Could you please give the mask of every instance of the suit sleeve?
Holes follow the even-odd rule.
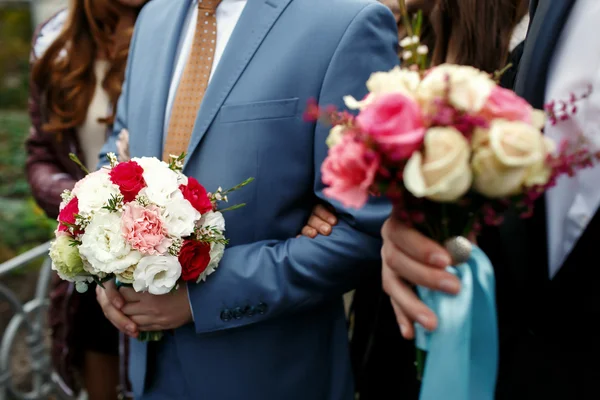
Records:
[[[380,228],[390,212],[390,205],[383,199],[373,199],[361,210],[348,210],[333,202],[340,221],[329,237],[319,236],[314,239],[302,237],[279,241],[266,241],[230,247],[226,250],[217,272],[202,284],[189,284],[188,289],[196,332],[200,334],[239,327],[317,306],[354,288],[368,268],[379,267],[381,243]],[[323,105],[335,104],[342,108],[342,97],[349,94],[361,99],[366,93],[365,83],[372,72],[389,70],[398,64],[397,53],[397,31],[394,17],[386,7],[378,3],[365,6],[348,26],[337,47],[324,78],[319,101]],[[330,129],[317,124],[314,131],[314,194],[324,201],[330,202],[323,194],[320,169],[327,152],[326,139]]]

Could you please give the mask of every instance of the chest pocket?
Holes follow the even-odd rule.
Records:
[[[296,116],[299,98],[286,99],[235,104],[225,105],[220,109],[218,120],[221,123],[233,123],[245,121],[249,121],[273,119],[288,118]]]

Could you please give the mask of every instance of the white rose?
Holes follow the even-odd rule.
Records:
[[[447,64],[443,64],[435,67],[428,73],[422,81],[417,91],[417,98],[424,108],[428,109],[433,102],[439,98],[444,98],[448,91],[450,104],[460,110],[473,113],[481,110],[485,104],[492,90],[496,85],[488,74],[472,67]]]
[[[223,256],[224,255],[225,245],[221,243],[216,243],[211,243],[210,257],[210,261],[204,272],[199,275],[197,282],[205,281],[207,277],[215,271]],[[200,226],[203,228],[213,228],[217,230],[221,233],[220,237],[223,238],[223,234],[225,231],[225,221],[222,213],[212,211],[203,215],[200,221]]]
[[[223,216],[221,212],[215,211],[210,211],[202,216],[199,223],[201,227],[212,227],[217,229],[222,232],[226,231],[225,230],[225,221]]]
[[[491,125],[489,131],[479,130],[476,135],[477,140],[472,163],[474,174],[474,187],[476,191],[489,198],[497,198],[520,194],[525,186],[542,185],[548,181],[551,171],[546,165],[546,156],[553,151],[553,143],[545,139],[540,131],[529,124],[517,121],[496,120]]]
[[[371,75],[366,84],[369,94],[361,101],[356,100],[351,96],[344,97],[345,104],[350,109],[361,109],[368,105],[379,95],[391,93],[401,93],[411,98],[415,98],[415,93],[421,81],[419,73],[398,66],[387,72],[376,72]]]
[[[182,269],[177,257],[167,255],[165,256],[148,256],[141,259],[136,268],[133,275],[133,288],[138,292],[148,292],[154,295],[161,295],[169,293],[175,286],[181,275]]]
[[[396,66],[388,72],[376,72],[371,75],[366,84],[369,92],[377,95],[381,94],[396,93],[401,93],[414,99],[414,95],[421,81],[420,76],[418,72]]]
[[[144,170],[143,174],[147,187],[143,189],[142,194],[146,196],[151,202],[159,206],[164,207],[173,199],[182,198],[181,192],[179,191],[180,181],[178,173],[170,169],[168,165],[156,158],[149,157],[133,158]]]
[[[168,233],[171,236],[180,238],[188,236],[192,234],[196,225],[196,222],[201,218],[201,214],[194,208],[188,200],[184,199],[181,194],[181,197],[170,201],[163,210],[161,216]]]
[[[81,238],[82,245],[79,248],[80,254],[94,272],[119,274],[125,271],[130,267],[138,263],[141,257],[140,253],[132,249],[125,239],[122,230],[120,214],[103,211],[96,214],[87,227],[85,232]]]
[[[73,193],[78,197],[79,213],[83,215],[90,215],[101,210],[108,205],[108,201],[113,197],[120,195],[120,190],[118,186],[111,182],[108,170],[103,168],[88,175],[76,184]]]
[[[430,128],[426,133],[424,141],[424,156],[419,152],[415,152],[405,167],[403,175],[404,183],[408,191],[418,198],[427,198],[434,201],[443,202],[449,202],[456,201],[469,190],[472,182],[472,173],[469,165],[470,151],[469,144],[465,137],[456,129],[447,127]]]

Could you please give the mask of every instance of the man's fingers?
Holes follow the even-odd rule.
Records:
[[[149,325],[142,328],[143,327],[140,327],[140,331],[148,332],[149,331],[154,332],[166,330],[167,329],[163,327],[155,324],[156,325]]]
[[[406,316],[408,320],[416,321],[428,330],[435,330],[437,326],[437,317],[424,303],[419,300],[417,296],[409,286],[395,275],[393,271],[384,265],[382,272],[383,287],[385,292],[391,297]]]
[[[332,226],[325,220],[318,216],[314,214],[312,215],[311,215],[308,222],[308,226],[309,226],[316,230],[323,235],[329,235],[331,232]]]
[[[310,238],[314,238],[316,237],[318,233],[317,230],[314,229],[307,225],[305,226],[304,226],[301,233],[305,236]]]
[[[390,299],[396,318],[398,324],[402,335],[406,339],[412,339],[414,336],[413,321],[409,321],[409,320],[404,313],[401,308],[394,299]]]
[[[337,217],[329,210],[324,206],[320,204],[313,209],[313,213],[326,223],[333,226],[337,224]]]
[[[157,330],[161,330],[164,328],[153,329],[161,326],[161,325],[155,316],[143,315],[135,315],[130,318],[138,327],[140,331]]]
[[[104,289],[98,288],[97,291],[97,300],[101,307],[106,318],[120,331],[126,334],[134,337],[137,336],[137,326],[118,309],[113,305]]]
[[[148,307],[148,306],[145,302],[141,302],[137,301],[138,302],[129,302],[121,309],[122,313],[129,317],[144,315],[155,315],[156,313]]]
[[[125,305],[125,301],[119,292],[114,282],[110,281],[103,284],[104,288],[105,294],[112,305],[118,309],[120,309]]]
[[[417,262],[402,251],[388,245],[384,245],[381,254],[384,265],[393,270],[395,274],[412,283],[413,284],[444,292],[451,294],[457,294],[460,290],[460,282],[454,275],[444,270],[436,268]]]
[[[399,250],[418,262],[440,268],[445,268],[451,265],[452,260],[448,252],[439,244],[425,236],[415,229],[408,227],[392,216],[385,223],[382,229],[382,236],[385,242],[391,244]]]
[[[123,287],[121,288],[120,288],[119,292],[123,299],[128,303],[139,302],[143,296],[145,294],[136,292],[134,289],[127,287]]]

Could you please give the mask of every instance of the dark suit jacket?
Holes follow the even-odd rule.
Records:
[[[596,339],[597,333],[585,324],[600,317],[597,306],[600,302],[597,288],[600,283],[600,271],[595,260],[595,246],[600,233],[600,214],[594,217],[553,280],[548,279],[547,241],[545,204],[542,198],[538,203],[533,218],[525,221],[509,215],[500,230],[483,236],[481,245],[491,258],[496,270],[500,337],[500,370],[497,399],[598,399],[600,395],[597,383],[600,379],[600,368],[597,362],[600,352]],[[576,0],[532,0],[532,20],[516,80],[515,91],[537,108],[542,108],[546,99],[545,93],[549,66],[555,54],[555,49]]]

